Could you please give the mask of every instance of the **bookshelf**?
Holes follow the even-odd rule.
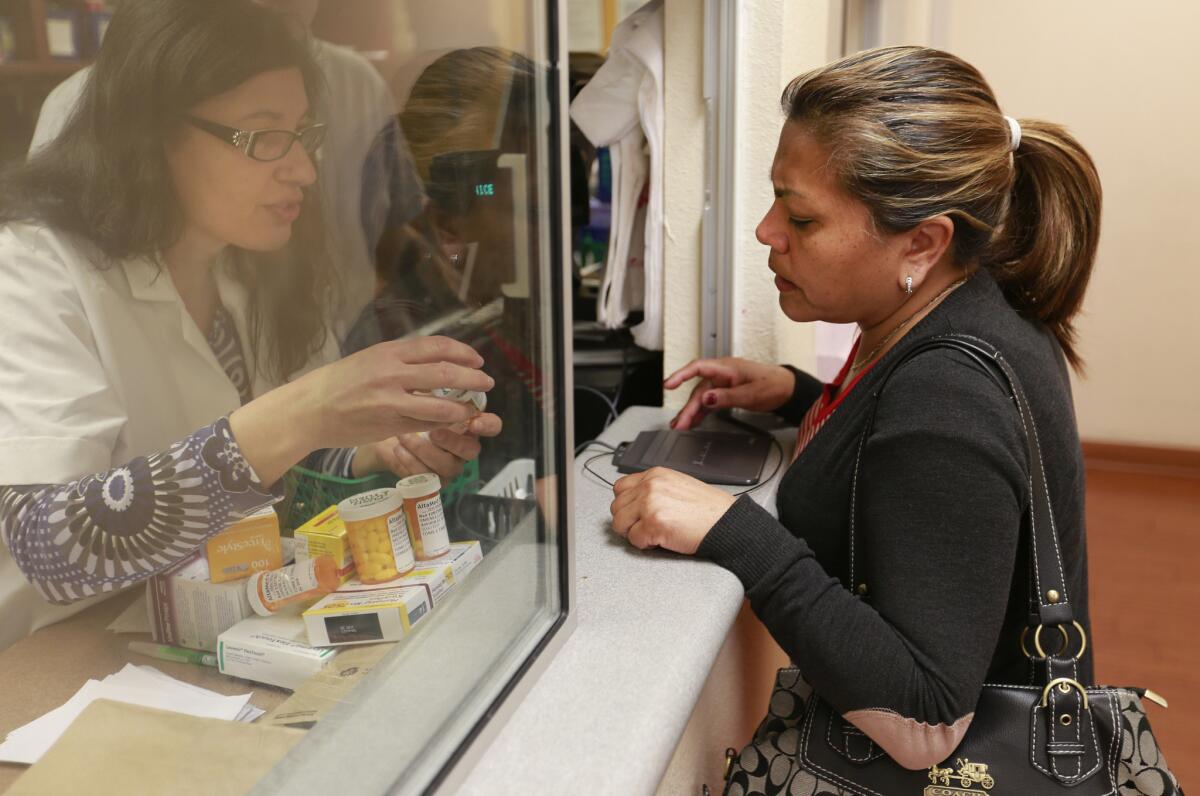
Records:
[[[63,59],[52,56],[47,30],[47,19],[57,7],[79,12],[77,25],[86,24],[84,2],[57,2],[52,5],[45,0],[0,0],[0,18],[10,23],[16,47],[0,65],[0,162],[24,155],[28,148],[42,103],[47,95],[56,85],[87,64],[85,59]]]

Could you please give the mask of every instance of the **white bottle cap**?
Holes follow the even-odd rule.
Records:
[[[437,388],[430,393],[435,397],[444,398],[462,403],[473,403],[476,407],[478,411],[482,412],[486,409],[487,401],[486,394],[480,391],[466,390],[462,390],[450,388]]]
[[[349,522],[367,520],[382,516],[402,507],[403,503],[403,498],[396,489],[388,488],[383,488],[357,494],[338,502],[338,511],[342,520]]]
[[[406,499],[415,499],[425,497],[440,491],[441,487],[440,478],[434,473],[424,473],[406,477],[398,481],[396,490],[399,495]]]

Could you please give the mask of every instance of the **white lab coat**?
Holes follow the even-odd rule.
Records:
[[[645,315],[644,322],[631,329],[636,342],[645,349],[663,349],[663,131],[664,109],[663,64],[663,0],[652,0],[621,22],[614,31],[608,58],[571,104],[570,116],[593,144],[610,148],[613,175],[612,220],[605,277],[599,297],[598,318],[607,328],[621,327],[640,295]],[[638,203],[648,178],[649,196],[644,211],[644,246],[638,246],[642,234]],[[631,285],[630,264],[643,266],[643,285]]]
[[[183,304],[168,272],[141,258],[97,268],[105,259],[88,244],[44,227],[27,224],[0,225],[0,405],[0,485],[61,484],[160,451],[241,406],[238,392]],[[4,545],[0,543],[0,650],[42,626],[57,622],[95,603],[95,598],[60,607],[44,601],[19,570]],[[220,265],[215,271],[221,300],[235,321],[256,397],[276,386],[257,366],[246,324],[247,291]],[[335,360],[339,353],[332,333],[308,369]]]
[[[398,210],[401,219],[412,219],[421,211],[422,188],[406,152],[400,153],[401,177],[410,190],[395,198],[383,193],[388,181],[379,178],[365,184],[375,193],[364,197],[363,165],[380,132],[395,115],[395,105],[387,85],[372,65],[349,48],[315,41],[316,59],[326,83],[318,118],[327,125],[325,142],[320,151],[321,184],[331,249],[337,257],[335,272],[341,280],[340,301],[334,312],[334,325],[339,338],[344,338],[355,318],[374,297],[376,283],[373,248],[375,241],[367,242],[363,224],[364,198],[371,216],[386,215],[388,203],[394,198],[405,205]],[[91,67],[80,70],[54,88],[42,106],[30,149],[31,155],[56,137],[77,105]]]

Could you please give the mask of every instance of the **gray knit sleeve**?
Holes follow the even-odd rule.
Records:
[[[281,498],[282,482],[267,490],[243,456],[225,417],[172,445],[169,450],[133,460],[108,471],[89,475],[68,484],[0,487],[0,537],[20,569],[47,601],[63,605],[94,595],[119,590],[161,572],[188,555],[231,520],[269,505]]]

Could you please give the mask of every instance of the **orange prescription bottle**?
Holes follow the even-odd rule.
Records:
[[[441,480],[435,473],[424,473],[403,478],[397,484],[397,490],[402,497],[415,555],[418,560],[427,560],[441,555],[449,550],[449,537],[440,496]]]
[[[280,569],[256,572],[247,581],[247,594],[251,606],[256,613],[262,616],[269,616],[288,604],[307,600],[313,601],[335,590],[340,582],[337,565],[331,556],[321,556],[301,561]]]
[[[339,502],[337,511],[346,527],[359,580],[366,584],[390,581],[413,569],[415,562],[402,500],[396,489],[382,488],[354,495]]]

